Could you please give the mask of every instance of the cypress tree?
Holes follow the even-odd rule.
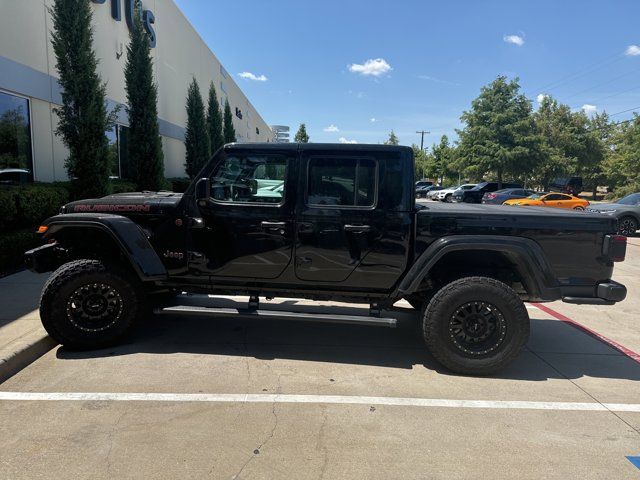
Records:
[[[69,156],[65,162],[68,174],[73,180],[72,184],[73,194],[76,198],[85,197],[101,197],[110,191],[109,177],[109,157],[108,142],[105,132],[114,125],[116,112],[107,113],[106,102],[106,87],[97,72],[98,61],[93,50],[93,34],[91,26],[92,15],[89,2],[85,0],[55,0],[50,12],[53,20],[52,42],[62,93],[62,106],[54,110],[59,119],[56,131],[69,151]]]
[[[215,87],[213,82],[210,83],[207,116],[207,126],[209,135],[211,150],[212,154],[222,147],[224,144],[222,117]]]
[[[228,99],[226,99],[224,109],[224,123],[223,134],[225,143],[232,143],[237,141],[232,119],[232,115]]]
[[[306,131],[306,124],[302,123],[299,128],[293,140],[297,143],[309,143],[310,138]]]
[[[156,191],[161,189],[164,181],[164,171],[162,145],[157,116],[157,88],[153,81],[153,68],[150,44],[150,40],[143,26],[141,14],[142,9],[140,0],[136,0],[135,5],[134,25],[130,33],[130,42],[127,48],[127,58],[125,68],[125,79],[128,105],[129,131],[128,152],[134,180],[139,190],[151,190]]]
[[[187,123],[185,137],[186,157],[185,169],[187,174],[190,178],[194,178],[207,162],[209,157],[210,147],[209,139],[207,131],[204,106],[198,83],[194,77],[188,89],[186,109],[187,111]]]

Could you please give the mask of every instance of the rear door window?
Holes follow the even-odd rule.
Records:
[[[307,204],[311,206],[334,207],[371,207],[375,205],[377,187],[376,183],[377,161],[368,158],[330,157],[314,157],[309,160],[307,183]]]

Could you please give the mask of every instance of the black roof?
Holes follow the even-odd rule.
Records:
[[[380,144],[352,144],[330,143],[287,143],[253,142],[245,143],[231,143],[225,145],[224,149],[241,149],[249,147],[264,149],[283,150],[308,151],[333,149],[347,151],[376,151],[405,150],[412,151],[412,147]]]

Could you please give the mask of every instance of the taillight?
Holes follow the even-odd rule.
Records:
[[[626,252],[627,241],[627,237],[622,235],[607,235],[605,238],[604,249],[604,253],[611,261],[616,262],[620,262],[625,260]]]
[[[486,193],[486,198],[489,199],[494,199],[498,196],[494,193],[488,193],[487,195]]]

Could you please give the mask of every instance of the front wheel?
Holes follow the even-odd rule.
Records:
[[[450,283],[438,291],[433,297],[424,311],[422,326],[423,335],[428,348],[438,362],[453,372],[469,375],[486,375],[494,373],[504,368],[514,360],[527,342],[529,335],[529,318],[524,303],[512,289],[502,282],[486,277],[466,277]]]
[[[444,202],[447,203],[451,203],[452,199],[452,194],[447,194],[446,196],[445,194]]]
[[[40,316],[44,327],[51,337],[64,346],[75,349],[90,349],[103,347],[115,343],[130,331],[137,317],[143,312],[142,299],[138,282],[124,270],[116,266],[106,266],[101,260],[76,260],[65,264],[55,271],[44,286],[40,303]]]
[[[638,223],[636,219],[630,216],[626,216],[621,218],[618,222],[618,234],[630,237],[634,235],[638,229]]]

